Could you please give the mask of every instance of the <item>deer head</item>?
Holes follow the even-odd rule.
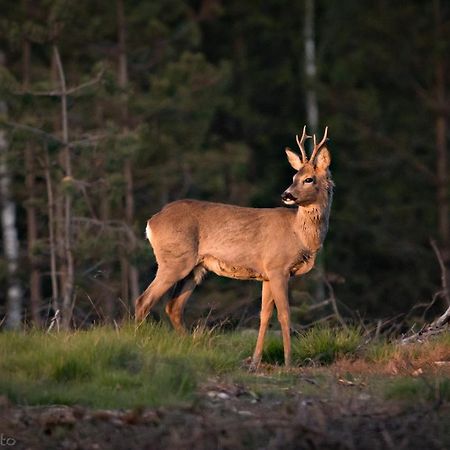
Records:
[[[329,179],[328,170],[331,160],[330,154],[326,146],[328,127],[325,128],[325,132],[321,141],[317,145],[315,134],[313,137],[314,147],[310,158],[308,158],[304,147],[305,140],[312,137],[306,134],[306,125],[300,138],[296,135],[296,140],[300,150],[301,154],[300,156],[288,147],[285,150],[290,164],[297,172],[293,178],[293,182],[283,193],[281,197],[284,204],[289,205],[307,206],[320,202],[322,194],[328,191],[330,181]]]

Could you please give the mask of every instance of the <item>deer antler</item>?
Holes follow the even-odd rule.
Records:
[[[303,132],[300,141],[298,135],[296,135],[296,141],[300,149],[302,157],[303,163],[306,163],[308,160],[305,150],[303,146],[305,139],[310,138],[312,137],[307,135],[306,134],[306,124],[303,128]]]
[[[312,154],[310,158],[310,161],[313,161],[316,155],[320,149],[328,139],[327,136],[328,130],[328,126],[326,126],[323,138],[322,139],[318,145],[316,143],[316,135],[314,134],[313,138],[314,148]]]

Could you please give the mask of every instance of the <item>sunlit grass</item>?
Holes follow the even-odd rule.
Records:
[[[342,329],[325,326],[319,326],[310,329],[299,334],[292,339],[292,357],[294,365],[329,364],[333,362],[340,357],[346,355],[354,354],[361,343],[361,333],[359,329],[355,328]],[[283,350],[282,339],[274,336],[269,336],[266,342],[264,356],[264,360],[270,363],[277,363],[282,364],[284,356]]]
[[[224,377],[232,382],[242,382],[257,387],[255,375],[247,372],[242,362],[252,355],[257,335],[254,331],[222,332],[218,330],[195,329],[191,334],[180,335],[167,326],[155,323],[147,323],[137,329],[131,324],[116,328],[103,326],[81,331],[47,333],[43,331],[7,332],[0,333],[0,395],[5,395],[14,403],[35,405],[58,404],[79,404],[97,408],[128,408],[174,404],[193,400],[200,385],[212,377]],[[332,371],[407,376],[418,368],[437,369],[436,360],[444,367],[450,359],[450,332],[426,343],[403,346],[396,343],[376,342],[362,345],[363,337],[358,328],[343,329],[321,326],[312,328],[292,337],[292,363],[294,367],[312,367],[332,365]],[[273,389],[294,385],[298,377],[295,372],[283,370],[283,347],[280,335],[273,332],[267,335],[262,362],[278,366],[258,389],[267,389],[267,383],[274,383]],[[420,382],[413,380],[397,385],[392,384],[386,395],[393,398],[410,395],[419,390]],[[449,389],[448,379],[439,386],[440,395],[447,400]]]

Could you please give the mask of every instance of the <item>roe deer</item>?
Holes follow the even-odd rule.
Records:
[[[275,305],[282,332],[284,351],[285,365],[289,367],[291,354],[289,305],[288,300],[288,281],[291,276],[298,276],[311,270],[326,235],[334,186],[329,169],[331,159],[326,144],[328,127],[319,145],[314,134],[314,150],[308,160],[303,141],[308,138],[305,126],[301,138],[295,136],[302,155],[295,154],[289,147],[285,150],[290,164],[296,171],[292,183],[283,193],[281,197],[285,205],[297,205],[297,209],[283,208],[252,208],[194,200],[178,200],[167,205],[147,222],[146,235],[154,251],[158,266],[155,279],[136,300],[135,316],[138,323],[144,320],[153,306],[171,287],[175,285],[171,298],[165,309],[175,329],[183,331],[183,308],[196,286],[208,270],[219,275],[237,279],[262,281],[262,303],[259,332],[251,366],[255,370],[260,364],[265,334]]]

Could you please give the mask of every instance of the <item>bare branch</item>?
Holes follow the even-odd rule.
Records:
[[[332,305],[333,311],[335,316],[344,329],[347,329],[348,327],[345,321],[341,315],[338,309],[337,305],[337,301],[335,295],[333,286],[331,284],[325,275],[323,277],[324,282],[327,287],[329,291],[329,299]]]
[[[445,265],[443,261],[442,256],[438,247],[437,246],[436,242],[432,239],[431,238],[430,243],[434,251],[440,267],[441,273],[441,281],[442,289],[441,293],[442,297],[446,300],[447,306],[449,306],[450,308],[450,296],[449,289],[447,283],[446,270]]]
[[[59,90],[39,91],[33,91],[27,90],[15,91],[14,94],[19,95],[30,95],[40,97],[60,97],[64,95],[72,95],[77,94],[84,89],[95,85],[102,81],[105,71],[103,68],[95,77],[85,82],[73,87],[68,88],[64,91],[63,89]]]

